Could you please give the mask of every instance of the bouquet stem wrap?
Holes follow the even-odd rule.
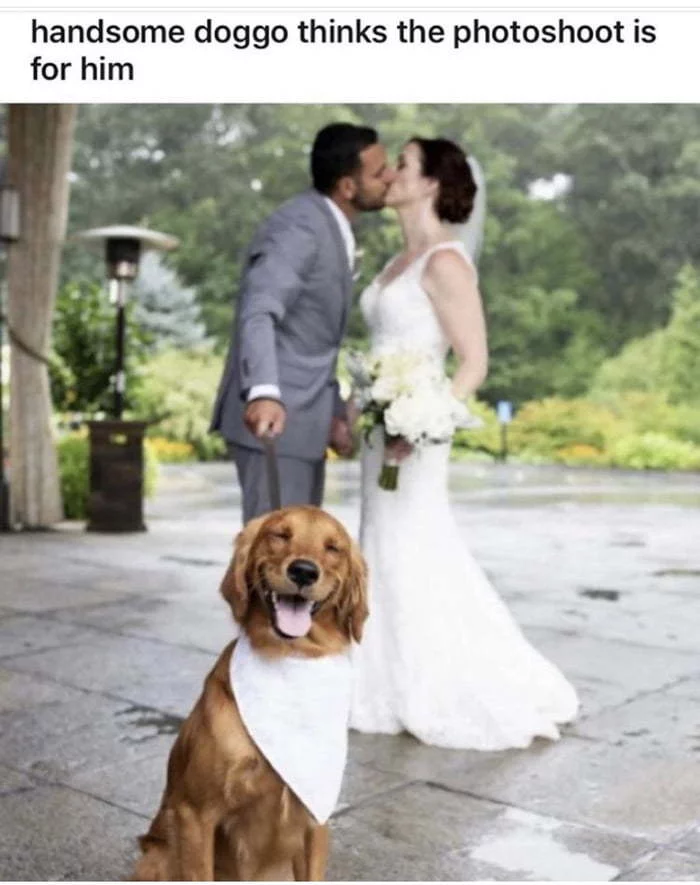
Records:
[[[385,451],[385,456],[382,465],[378,480],[378,484],[380,488],[386,491],[395,491],[398,486],[398,481],[400,465],[397,459],[387,456]],[[396,438],[385,434],[385,446]]]

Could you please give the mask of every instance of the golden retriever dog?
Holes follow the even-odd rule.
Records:
[[[228,645],[207,677],[200,698],[182,726],[168,760],[166,790],[147,834],[139,838],[142,854],[131,879],[143,881],[202,880],[256,880],[271,879],[322,880],[325,876],[329,839],[327,825],[320,825],[269,763],[247,732],[228,678],[235,641]],[[237,537],[233,557],[221,585],[222,594],[255,653],[275,662],[287,655],[315,658],[347,652],[352,640],[359,641],[367,614],[365,563],[357,547],[339,521],[316,507],[298,506],[275,511],[251,521]]]

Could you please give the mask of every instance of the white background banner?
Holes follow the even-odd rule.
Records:
[[[302,10],[280,2],[276,8],[177,8],[156,2],[145,8],[75,3],[68,9],[46,2],[40,7],[0,8],[0,102],[360,102],[697,102],[700,98],[697,55],[700,32],[700,8],[581,7],[541,5],[534,9],[514,2],[507,6],[408,8],[353,9],[308,4]]]

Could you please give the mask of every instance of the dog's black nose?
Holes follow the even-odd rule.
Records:
[[[314,583],[319,578],[319,569],[317,565],[311,561],[303,559],[296,559],[290,563],[287,569],[287,573],[289,577],[298,587],[302,588]]]

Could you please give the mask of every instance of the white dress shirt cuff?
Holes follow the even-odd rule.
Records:
[[[247,401],[249,402],[255,399],[267,398],[281,401],[281,393],[279,387],[273,384],[261,384],[257,385],[253,385],[250,389],[247,396]]]

